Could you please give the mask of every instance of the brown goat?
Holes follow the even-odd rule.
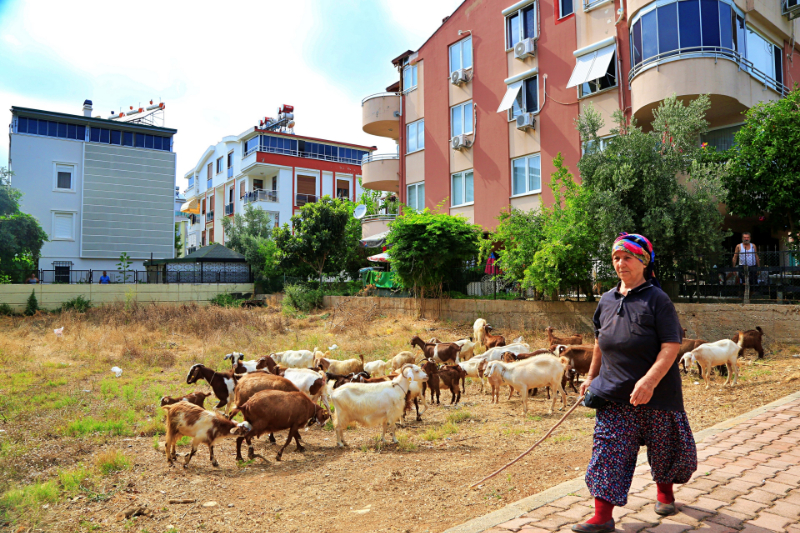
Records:
[[[217,467],[218,463],[214,456],[214,444],[223,438],[232,437],[232,431],[238,427],[237,423],[213,412],[204,409],[188,402],[180,401],[172,405],[167,405],[162,407],[166,412],[166,438],[165,449],[168,462],[171,466],[176,457],[175,447],[178,439],[181,435],[192,437],[191,452],[187,455],[183,466],[186,468],[195,453],[199,444],[206,444],[209,450],[212,466]]]
[[[529,353],[516,354],[512,352],[504,352],[501,356],[501,361],[508,363],[520,360],[528,359],[528,358],[543,354],[552,354],[551,350],[545,349],[538,349],[533,352]]]
[[[246,440],[248,445],[248,458],[252,459],[257,456],[254,452],[252,439],[268,432],[272,434],[276,431],[289,430],[287,441],[277,454],[276,460],[280,462],[283,452],[294,437],[297,447],[297,451],[305,451],[300,442],[299,428],[316,423],[322,426],[329,417],[327,411],[310,400],[304,393],[297,391],[289,392],[274,390],[263,390],[253,395],[248,401],[232,410],[231,415],[233,416],[241,412],[245,420],[236,430],[237,440],[237,461],[242,461],[241,450],[241,443]]]
[[[423,398],[426,393],[426,390],[429,386],[431,393],[431,404],[434,404],[434,394],[437,398],[435,403],[439,404],[440,390],[440,381],[438,371],[438,365],[434,362],[429,360],[421,365],[422,370],[428,375],[428,381],[422,383],[422,392]]]
[[[758,359],[764,358],[764,350],[762,344],[763,331],[761,327],[757,325],[756,329],[743,332],[744,340],[739,351],[738,357],[743,357],[745,349],[754,349],[758,354]],[[734,342],[739,343],[739,332],[732,339]]]
[[[263,356],[257,360],[256,370],[264,370],[272,374],[279,375],[280,368],[276,362],[271,357],[267,356]]]
[[[501,335],[493,335],[489,332],[494,328],[488,324],[484,326],[484,344],[487,350],[492,348],[506,346],[505,338]]]
[[[577,334],[569,337],[558,337],[553,334],[554,328],[548,326],[545,330],[548,340],[549,345],[556,345],[560,344],[567,345],[579,345],[583,343],[583,338],[581,334]]]
[[[573,371],[569,373],[569,383],[574,392],[578,392],[575,383],[580,374],[588,374],[592,361],[594,350],[594,345],[572,345],[567,347],[556,355],[566,357],[569,361],[569,365]],[[562,382],[562,388],[566,379],[566,371],[565,378]]]
[[[458,405],[461,396],[460,381],[468,375],[465,370],[459,366],[443,366],[438,369],[438,375],[442,385],[450,390],[452,396],[451,399],[451,405],[453,404]]]
[[[177,397],[163,396],[160,401],[160,406],[171,405],[181,401],[186,401],[199,407],[204,408],[204,400],[212,394],[198,391],[192,393]]]
[[[286,392],[292,392],[299,391],[298,387],[288,379],[265,372],[260,371],[243,375],[240,379],[234,391],[234,406],[240,406],[247,402],[252,396],[261,391],[266,390],[278,390]],[[272,444],[276,442],[274,435],[270,433],[269,440]]]
[[[412,337],[410,344],[421,349],[425,358],[445,364],[456,364],[461,348],[457,343],[441,343],[437,344],[431,343],[425,343],[420,337],[416,335]]]

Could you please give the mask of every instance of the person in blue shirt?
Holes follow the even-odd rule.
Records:
[[[101,284],[108,284],[110,283],[110,279],[106,271],[103,271],[103,275],[100,277],[99,282]]]

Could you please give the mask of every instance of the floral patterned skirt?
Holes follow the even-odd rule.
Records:
[[[616,506],[624,506],[627,502],[627,495],[630,488],[640,447],[647,446],[647,455],[654,481],[658,483],[687,483],[697,468],[697,449],[685,411],[665,411],[639,406],[609,402],[606,406],[597,410],[592,457],[586,473],[586,483],[592,495],[607,501]]]

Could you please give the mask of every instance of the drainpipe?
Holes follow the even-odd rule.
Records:
[[[406,94],[404,94],[402,84],[402,70],[400,70],[401,86],[401,103],[400,107],[398,148],[399,154],[399,170],[398,197],[401,203],[407,203],[405,181],[406,183],[405,168],[405,145],[406,141],[404,133],[405,133],[405,106]]]

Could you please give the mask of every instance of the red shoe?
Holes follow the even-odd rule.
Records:
[[[573,525],[571,529],[576,532],[581,533],[614,533],[615,529],[615,521],[612,519],[607,522],[603,524],[592,524],[584,523]]]

